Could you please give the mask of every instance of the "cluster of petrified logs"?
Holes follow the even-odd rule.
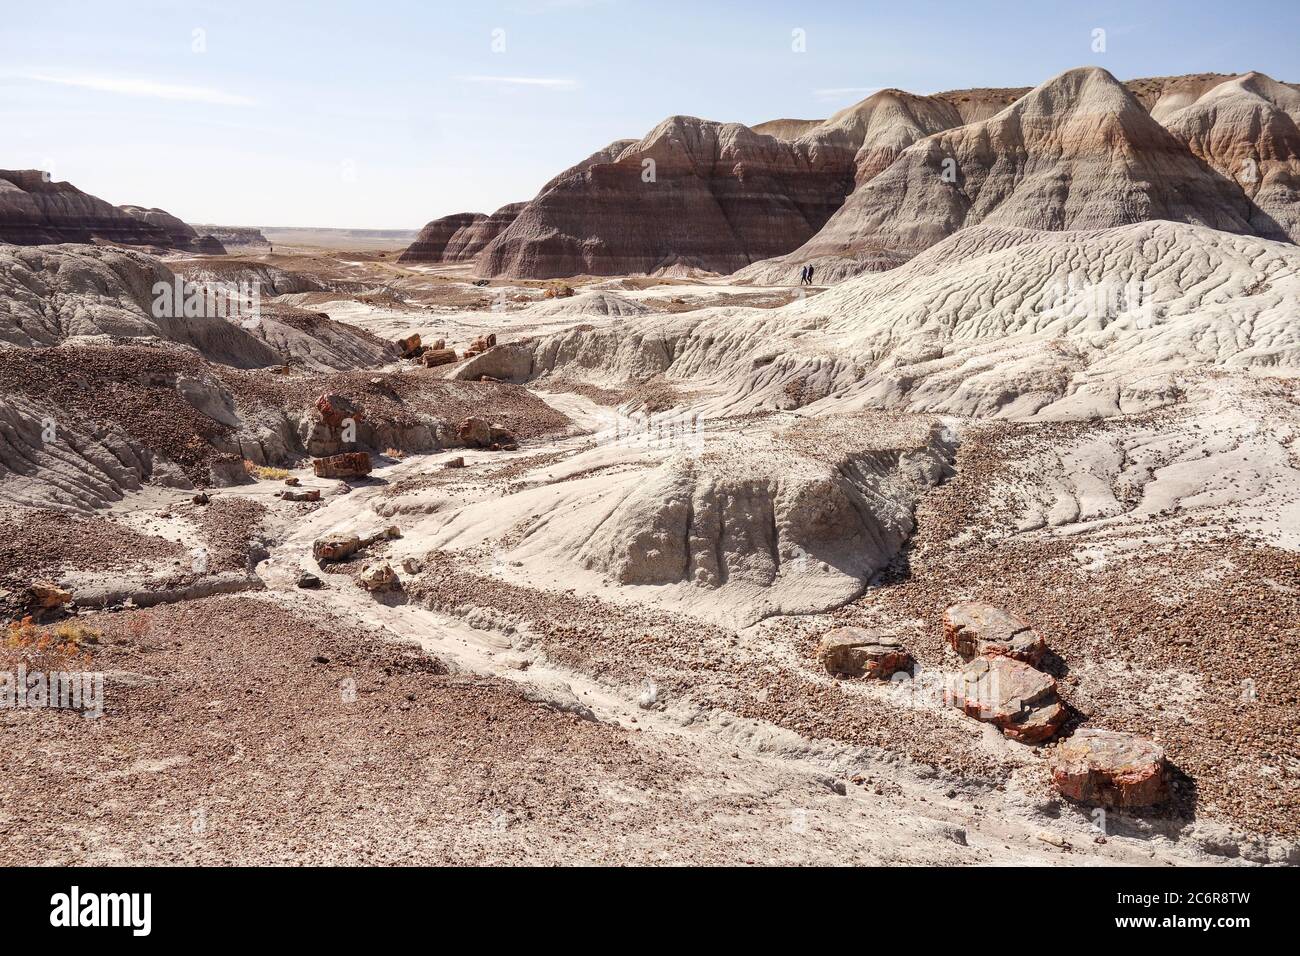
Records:
[[[479,336],[473,340],[470,346],[460,355],[453,349],[446,347],[445,340],[439,339],[427,344],[422,343],[421,337],[418,333],[399,340],[395,343],[398,347],[404,359],[421,363],[426,367],[434,367],[450,364],[473,357],[486,351],[497,344],[496,335],[492,333]]]
[[[998,607],[979,602],[963,602],[947,608],[942,621],[948,645],[966,663],[944,686],[943,700],[971,717],[996,726],[1008,739],[1032,745],[1047,742],[1059,732],[1069,713],[1060,696],[1055,678],[1038,668],[1048,651],[1044,639],[1027,621]],[[1131,734],[1084,727],[1049,750],[1048,764],[1054,785],[1062,795],[1077,802],[1122,807],[1146,807],[1166,799],[1167,764],[1163,749],[1151,740]],[[840,678],[904,679],[915,669],[915,661],[899,639],[857,627],[840,627],[825,634],[817,649],[818,659],[829,674]]]

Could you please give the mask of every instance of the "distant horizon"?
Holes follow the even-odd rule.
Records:
[[[249,2],[106,5],[77,0],[11,11],[0,44],[0,121],[9,132],[0,167],[41,169],[109,202],[161,208],[187,222],[260,228],[412,231],[453,212],[484,212],[530,198],[554,175],[616,139],[639,138],[669,115],[689,115],[752,126],[776,119],[820,120],[887,87],[922,94],[971,88],[1034,87],[1070,68],[1099,65],[1121,80],[1185,74],[1262,72],[1282,82],[1300,82],[1300,8],[1273,0],[1241,0],[1232,20],[1163,0],[1136,7],[1113,0],[1045,10],[1025,1],[914,4],[903,11],[883,4],[750,4],[743,17],[708,5],[638,0],[516,0],[465,7],[398,0],[373,5],[292,0],[270,7]]]

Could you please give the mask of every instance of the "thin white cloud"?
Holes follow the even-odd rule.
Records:
[[[157,82],[145,79],[87,74],[64,74],[30,73],[21,75],[20,79],[124,95],[177,101],[194,102],[231,106],[254,106],[254,99],[210,88]]]
[[[536,87],[559,90],[569,90],[576,89],[579,84],[575,79],[541,77],[471,75],[461,75],[454,78],[460,81],[487,84],[508,87]]]

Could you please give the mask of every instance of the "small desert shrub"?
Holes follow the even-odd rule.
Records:
[[[11,670],[23,663],[29,671],[51,672],[83,669],[91,660],[90,645],[99,642],[100,633],[76,621],[65,621],[51,627],[37,626],[29,616],[12,623],[8,626],[0,653],[0,668]]]
[[[289,477],[290,472],[286,469],[256,464],[246,458],[243,463],[246,471],[249,475],[261,480],[282,480]]]

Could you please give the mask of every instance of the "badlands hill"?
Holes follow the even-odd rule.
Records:
[[[355,328],[271,302],[263,305],[258,323],[192,318],[155,308],[157,284],[174,288],[179,276],[158,260],[139,251],[98,246],[71,244],[36,248],[0,247],[0,343],[28,350],[68,344],[108,343],[128,341],[163,342],[190,347],[210,361],[239,368],[272,368],[290,363],[321,371],[366,367],[396,355],[393,346]],[[245,274],[224,269],[221,274],[193,269],[184,280],[215,289],[217,281],[257,282],[267,295],[274,295],[278,285],[289,292],[300,288],[290,275],[264,265]]]
[[[1161,125],[1126,87],[1101,68],[1086,68],[1069,71],[1043,84],[991,118],[942,132],[910,147],[877,176],[862,184],[817,236],[782,260],[758,265],[742,273],[743,278],[773,282],[810,261],[827,280],[898,264],[962,228],[981,223],[1050,230],[1106,228],[1150,220],[1172,220],[1272,238],[1289,238],[1261,213],[1241,186],[1204,161],[1175,130]],[[1243,140],[1251,126],[1229,120],[1220,130],[1230,142]]]
[[[814,234],[860,180],[873,174],[917,138],[965,121],[964,117],[1010,96],[1008,91],[968,91],[950,98],[917,96],[890,89],[823,121],[785,120],[749,127],[682,116],[667,119],[640,141],[619,140],[556,177],[478,252],[470,248],[438,261],[474,261],[477,274],[551,277],[578,274],[668,273],[695,270],[725,272],[786,251]],[[441,237],[471,226],[460,220],[430,223],[428,247],[436,249]],[[428,254],[413,246],[411,258]],[[638,227],[628,228],[633,215]]]
[[[551,277],[582,273],[621,274],[692,268],[728,272],[753,260],[780,253],[792,238],[810,237],[839,205],[851,184],[847,155],[834,148],[819,156],[801,144],[761,135],[739,124],[719,124],[688,117],[673,117],[609,160],[578,167],[562,175],[519,213],[514,222],[488,245],[476,263],[481,274]],[[628,218],[635,207],[635,227]]]
[[[160,227],[167,233],[174,249],[212,255],[224,255],[226,251],[221,241],[209,234],[200,234],[195,228],[160,208],[148,208],[131,205],[121,205],[119,209],[136,218]]]
[[[0,241],[23,245],[69,242],[88,243],[96,238],[124,244],[169,247],[173,242],[167,230],[161,226],[130,214],[65,182],[54,182],[40,170],[0,170]]]
[[[809,262],[825,282],[896,266],[959,229],[982,222],[1033,229],[1092,229],[1164,218],[1274,239],[1297,239],[1293,197],[1296,149],[1296,89],[1258,74],[1204,74],[1119,81],[1098,67],[1069,70],[1034,89],[970,89],[923,96],[885,89],[824,120],[778,119],[751,127],[673,116],[639,141],[618,141],[556,177],[498,228],[485,229],[482,214],[463,214],[430,223],[404,259],[423,262],[472,262],[478,276],[544,278],[583,274],[733,272],[743,281],[787,283]]]
[[[415,240],[399,258],[400,262],[454,263],[472,261],[484,247],[511,224],[527,203],[509,203],[490,215],[479,213],[459,213],[433,220],[425,226]]]
[[[218,254],[224,253],[221,243],[210,236],[201,236],[190,226],[161,209],[127,205],[116,207],[65,182],[55,182],[40,170],[0,170],[0,241],[20,245],[35,245],[59,243],[88,243],[98,240],[114,243]]]
[[[1163,123],[1193,154],[1226,179],[1236,184],[1249,199],[1246,215],[1251,231],[1266,238],[1300,241],[1300,128],[1300,91],[1256,72],[1217,84],[1183,108],[1169,111]]]

